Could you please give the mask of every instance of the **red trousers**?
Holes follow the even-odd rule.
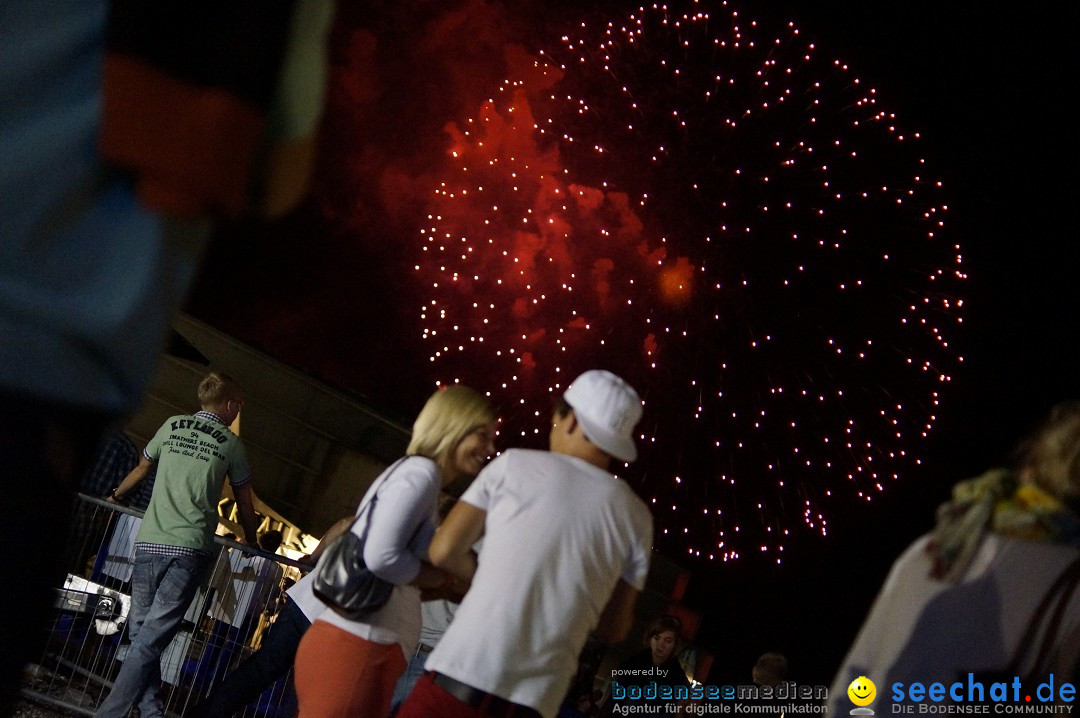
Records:
[[[400,646],[374,643],[322,621],[315,621],[303,636],[296,655],[294,679],[299,703],[299,718],[349,718],[355,716],[384,716],[388,714],[397,680],[403,673],[407,665]]]

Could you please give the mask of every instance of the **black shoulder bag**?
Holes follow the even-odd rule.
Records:
[[[347,531],[331,543],[317,567],[313,584],[313,593],[337,613],[351,620],[362,620],[385,605],[392,594],[394,584],[379,577],[368,569],[363,558],[365,544],[379,490],[385,482],[407,457],[403,457],[391,467],[372,494],[370,501],[361,510]],[[357,536],[352,529],[366,511],[367,521],[361,536]]]

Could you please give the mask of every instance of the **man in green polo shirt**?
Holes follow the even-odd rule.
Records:
[[[136,703],[142,718],[163,718],[165,709],[158,695],[160,684],[160,656],[177,631],[179,624],[212,558],[214,532],[218,522],[217,508],[226,475],[230,481],[247,543],[257,545],[255,512],[253,507],[250,471],[240,439],[228,429],[244,404],[239,384],[225,373],[211,372],[199,383],[198,396],[202,410],[194,414],[174,416],[165,421],[144,450],[139,464],[121,483],[109,498],[119,501],[147,475],[152,464],[157,464],[157,480],[135,544],[129,631],[131,645],[111,691],[95,715],[99,718],[123,718]]]

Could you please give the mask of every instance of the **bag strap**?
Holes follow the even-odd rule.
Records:
[[[360,537],[362,541],[366,541],[368,531],[370,526],[373,507],[377,500],[378,492],[390,477],[407,459],[412,457],[407,455],[398,459],[394,464],[384,471],[376,487],[372,490],[370,499],[360,509],[354,519],[349,528],[350,532],[362,516],[367,512],[367,522]]]
[[[1055,637],[1058,631],[1063,614],[1080,579],[1080,556],[1071,562],[1061,573],[1043,597],[1031,617],[1007,670],[1010,675],[1020,675],[1019,671],[1020,665],[1036,638],[1043,618],[1053,605],[1053,614],[1043,634],[1041,642],[1032,667],[1033,671],[1038,670],[1049,654]]]
[[[367,534],[371,523],[371,516],[374,510],[374,504],[376,503],[379,491],[396,469],[400,467],[405,461],[411,458],[428,458],[417,455],[407,455],[399,459],[384,472],[376,488],[372,491],[370,500],[360,509],[349,528],[350,532],[356,523],[366,510],[368,517],[363,532],[359,538],[366,543]],[[414,541],[423,525],[422,523],[417,526],[409,540],[410,544]]]

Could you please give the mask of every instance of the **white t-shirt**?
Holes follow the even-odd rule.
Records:
[[[989,533],[983,538],[963,578],[954,584],[930,578],[931,559],[925,551],[930,535],[917,539],[896,561],[829,691],[830,716],[846,716],[853,707],[846,690],[854,679],[864,675],[876,684],[877,698],[871,707],[879,717],[890,713],[894,695],[892,684],[901,682],[905,691],[915,681],[927,687],[936,682],[947,687],[943,703],[953,703],[947,691],[955,681],[967,682],[967,673],[1004,668],[1014,655],[1030,619],[1044,595],[1078,553],[1075,548],[1053,543],[1020,540]],[[1056,681],[1069,680],[1064,674],[1076,666],[1080,647],[1080,591],[1076,591],[1065,610],[1046,673],[1056,673]]]
[[[443,599],[425,601],[421,605],[421,617],[422,621],[420,637],[421,643],[433,648],[439,642],[452,621],[459,604]]]
[[[386,469],[393,472],[384,482],[385,471],[373,484],[361,502],[358,515],[363,509],[376,489],[378,494],[365,543],[364,558],[368,568],[381,577],[396,584],[388,603],[363,622],[349,620],[326,608],[311,590],[313,572],[296,584],[288,593],[309,619],[324,621],[362,638],[380,644],[399,643],[406,658],[416,651],[421,626],[419,589],[405,584],[415,578],[435,530],[437,497],[441,484],[441,475],[434,461],[421,457],[410,457],[400,464]],[[368,519],[367,514],[353,525],[352,531],[361,536]]]
[[[509,450],[488,464],[460,500],[486,511],[485,536],[477,573],[448,630],[427,660],[426,668],[538,711],[545,717],[554,716],[574,674],[581,650],[620,578],[640,591],[647,577],[652,536],[652,517],[645,505],[624,482],[585,461],[562,454],[528,450]]]

